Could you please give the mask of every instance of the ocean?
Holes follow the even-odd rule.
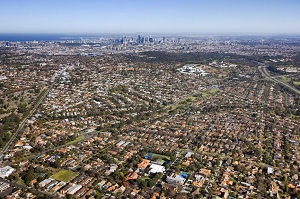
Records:
[[[92,34],[88,35],[62,34],[7,34],[1,33],[0,36],[0,41],[15,42],[20,41],[18,42],[33,41],[55,41],[72,40],[91,39],[95,39],[99,38],[103,36],[108,36],[105,34]]]
[[[15,42],[20,41],[18,42],[31,41],[56,41],[63,40],[62,38],[67,35],[51,34],[0,34],[0,41],[4,41]]]

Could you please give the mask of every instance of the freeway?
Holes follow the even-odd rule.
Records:
[[[300,95],[300,91],[294,87],[283,81],[279,79],[272,77],[268,72],[266,68],[268,67],[266,66],[265,65],[261,63],[263,65],[258,67],[258,68],[262,75],[266,77],[268,79],[280,84],[284,86],[292,91],[293,91],[299,95]]]

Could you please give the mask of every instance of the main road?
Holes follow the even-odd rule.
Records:
[[[57,78],[55,78],[48,88],[40,98],[36,104],[32,109],[26,118],[25,117],[19,126],[17,130],[13,135],[9,141],[7,142],[5,147],[1,150],[0,155],[0,163],[2,163],[4,154],[5,153],[7,152],[9,148],[26,124],[28,120],[33,114],[37,109],[44,99],[48,94],[51,90],[55,84],[56,82],[68,68],[68,66],[60,71],[60,73]]]
[[[268,67],[264,65],[266,64],[261,63],[259,64],[263,65],[258,67],[259,71],[263,74],[262,75],[269,79],[286,87],[293,91],[299,95],[300,95],[300,91],[294,87],[285,82],[281,80],[271,76],[268,72],[266,68]]]

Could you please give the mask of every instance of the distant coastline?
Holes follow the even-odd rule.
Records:
[[[0,33],[0,42],[16,42],[45,41],[49,42],[50,41],[65,41],[70,40],[68,41],[89,40],[96,40],[104,37],[107,38],[116,39],[125,36],[134,38],[140,35],[150,35],[156,37],[179,37],[194,38],[205,37],[210,36],[223,38],[234,37],[242,38],[242,37],[250,39],[257,37],[257,39],[266,38],[273,38],[292,37],[296,40],[300,40],[300,34],[272,34],[250,33],[155,33],[124,33],[123,34],[119,33],[84,33],[80,34],[80,33],[76,34],[60,33],[62,34],[56,33],[49,34],[47,33]]]
[[[100,34],[95,35],[81,34],[83,35],[78,34],[74,35],[70,34],[27,34],[17,33],[19,34],[14,33],[12,34],[5,33],[0,33],[0,41],[13,42],[17,42],[36,41],[57,41],[72,40],[91,39],[100,38],[98,37],[105,36]]]
[[[62,40],[61,38],[65,35],[53,34],[0,34],[0,41],[17,42],[17,41],[21,42],[30,41],[51,41]]]

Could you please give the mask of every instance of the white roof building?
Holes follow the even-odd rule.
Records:
[[[193,152],[187,152],[187,155],[186,153],[185,158],[189,158],[195,153]]]
[[[12,174],[15,169],[9,166],[5,166],[5,167],[0,168],[0,177],[3,178],[7,177],[11,174]]]
[[[151,164],[150,168],[149,166],[150,169],[149,174],[162,173],[165,171],[165,167],[160,165],[155,164]]]
[[[2,183],[1,181],[0,186],[0,190],[1,192],[5,190],[11,186],[7,183]]]
[[[39,183],[39,186],[42,187],[46,186],[48,184],[53,180],[51,179],[45,179]]]
[[[166,180],[168,183],[176,184],[180,184],[183,185],[186,179],[179,175],[174,176],[176,177],[170,177],[168,176]]]
[[[82,188],[82,185],[80,185],[74,184],[73,186],[69,188],[68,193],[69,194],[73,195],[74,194]]]

